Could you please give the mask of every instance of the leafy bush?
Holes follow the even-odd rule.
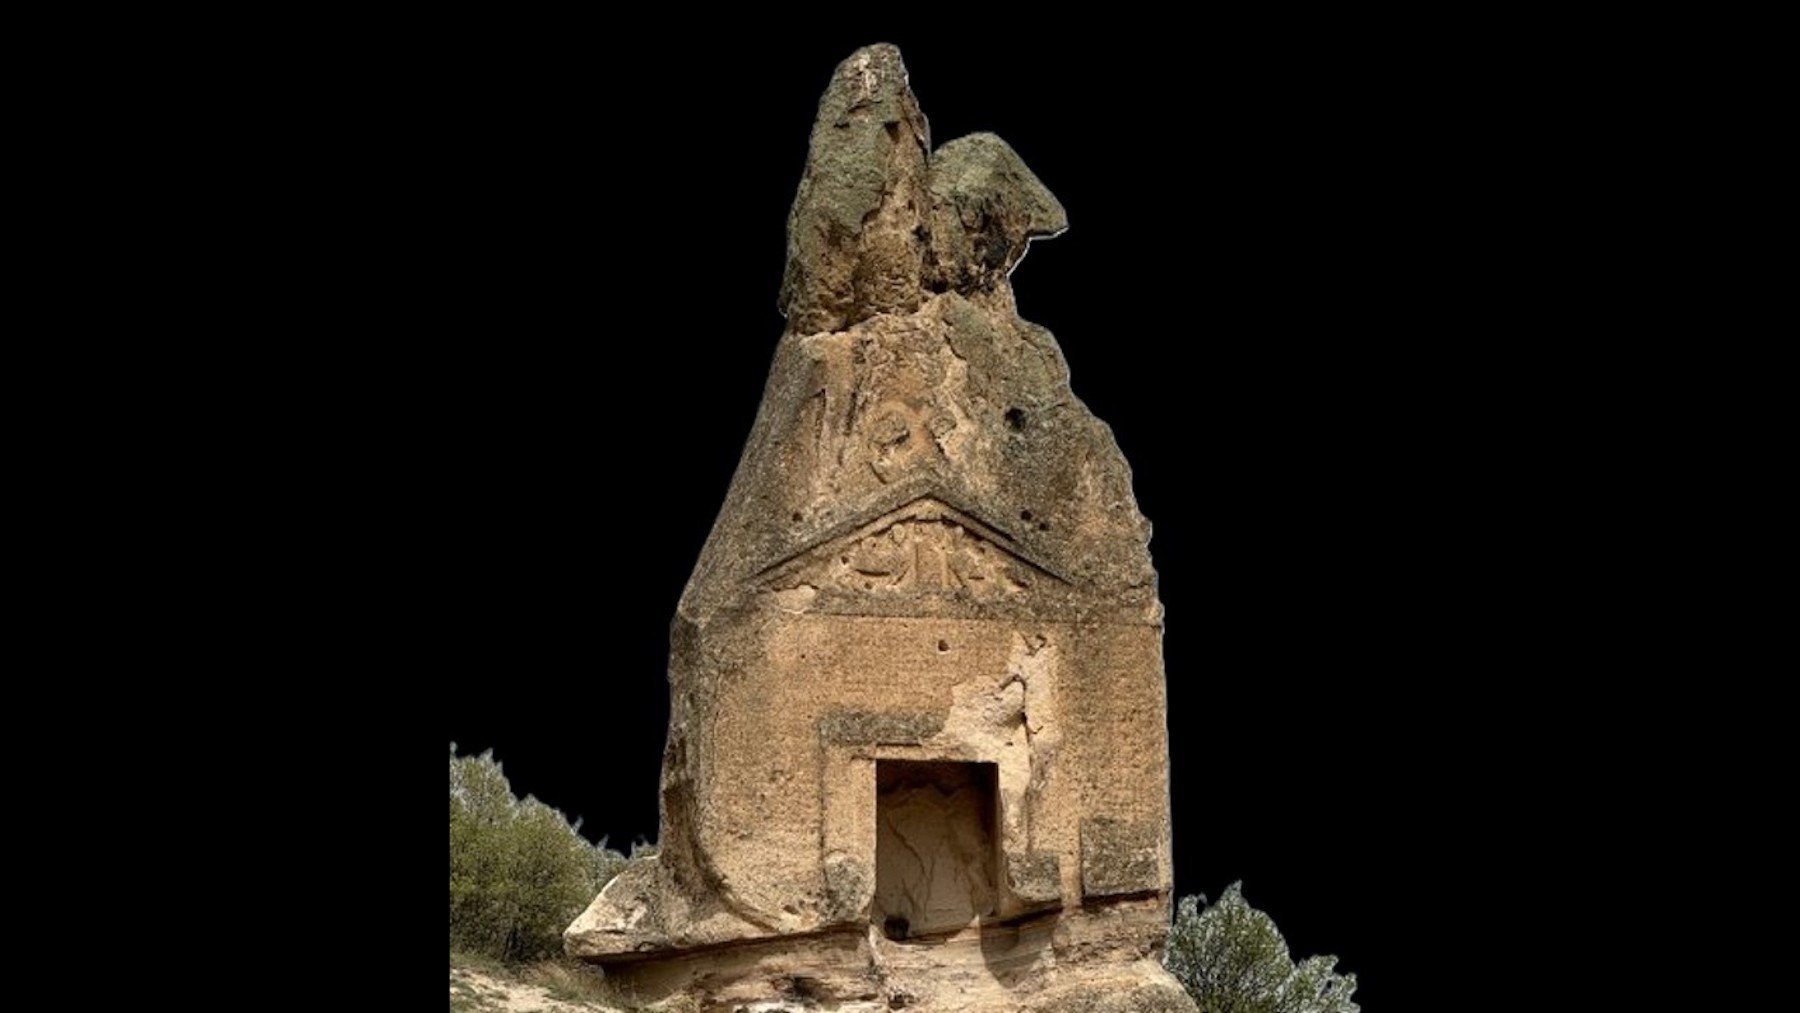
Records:
[[[1204,896],[1181,899],[1169,940],[1164,964],[1186,987],[1204,1013],[1361,1013],[1352,998],[1356,987],[1355,975],[1340,975],[1335,971],[1336,957],[1315,955],[1295,967],[1281,933],[1267,914],[1249,906],[1242,896],[1240,883],[1233,883],[1217,903],[1206,907]]]
[[[624,863],[622,854],[587,842],[560,812],[531,797],[517,800],[492,753],[459,757],[452,742],[450,754],[450,947],[509,961],[520,961],[561,953],[561,933]]]

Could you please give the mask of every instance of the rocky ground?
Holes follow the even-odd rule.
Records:
[[[605,986],[586,979],[579,973],[555,964],[548,964],[517,971],[495,966],[459,962],[453,958],[450,969],[450,1013],[624,1013],[623,1008],[601,1001]]]

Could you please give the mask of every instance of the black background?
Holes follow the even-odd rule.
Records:
[[[1153,533],[1166,630],[1177,893],[1215,896],[1233,880],[1279,924],[1296,956],[1331,952],[1360,977],[1365,1009],[1399,1008],[1424,994],[1425,969],[1470,955],[1486,912],[1521,901],[1505,869],[1542,842],[1542,822],[1517,821],[1513,772],[1534,746],[1494,732],[1537,671],[1522,632],[1569,621],[1559,609],[1514,589],[1542,561],[1545,515],[1566,507],[1535,448],[1560,397],[1547,293],[1566,281],[1514,243],[1533,229],[1556,142],[1520,128],[1511,99],[1530,87],[1531,70],[1482,52],[1453,32],[1422,48],[1371,23],[1067,34],[1050,40],[887,25],[756,43],[673,32],[468,30],[452,46],[424,33],[368,103],[337,169],[356,176],[375,234],[335,283],[381,293],[372,342],[345,349],[383,416],[368,428],[343,509],[366,509],[387,607],[406,620],[394,667],[448,711],[441,732],[467,752],[494,748],[518,792],[538,795],[617,847],[655,837],[668,623],[748,434],[776,339],[785,225],[818,96],[837,61],[871,40],[900,43],[935,144],[980,129],[1004,136],[1068,209],[1070,232],[1035,246],[1013,278],[1022,315],[1054,331],[1070,364],[1075,393],[1116,432]]]

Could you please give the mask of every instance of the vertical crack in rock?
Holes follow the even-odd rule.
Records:
[[[1156,962],[1168,926],[1171,877],[1161,607],[1129,469],[1109,431],[1074,395],[1056,338],[1018,315],[1009,279],[1032,243],[1069,227],[1062,204],[1004,140],[983,132],[933,146],[897,48],[875,44],[851,54],[826,82],[790,215],[780,305],[786,318],[757,416],[726,499],[679,603],[670,636],[671,725],[663,765],[659,854],[631,862],[564,934],[568,953],[599,962],[642,997],[693,995],[700,1009],[899,1008],[985,1013],[1090,1009],[1192,1011],[1192,1003]]]

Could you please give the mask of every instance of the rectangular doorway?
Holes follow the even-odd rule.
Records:
[[[997,796],[997,766],[991,763],[877,760],[877,877],[871,918],[891,940],[954,931],[995,913],[998,899]]]

